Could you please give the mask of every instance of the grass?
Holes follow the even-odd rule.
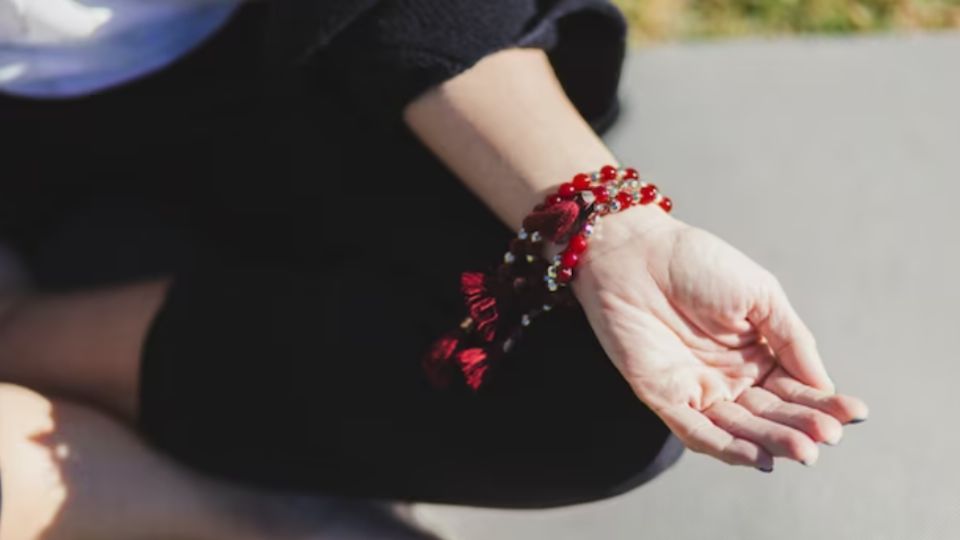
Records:
[[[656,41],[727,36],[817,33],[835,34],[892,30],[939,29],[960,28],[960,0],[614,0],[623,10],[630,21],[634,38],[644,41]]]

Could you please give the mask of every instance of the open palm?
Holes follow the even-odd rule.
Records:
[[[866,418],[867,406],[857,399],[835,393],[816,348],[813,336],[793,309],[776,279],[746,256],[714,236],[646,207],[606,218],[594,238],[574,289],[603,347],[635,392],[690,449],[709,454],[726,462],[771,470],[775,455],[811,464],[819,457],[817,443],[835,444],[842,436],[842,424]]]

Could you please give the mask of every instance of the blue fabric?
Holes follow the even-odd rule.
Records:
[[[132,80],[162,69],[190,51],[223,26],[237,8],[233,1],[188,3],[176,2],[153,2],[138,0],[99,0],[96,5],[110,15],[92,36],[60,42],[37,42],[0,35],[0,91],[21,96],[37,98],[69,98],[91,94]]]

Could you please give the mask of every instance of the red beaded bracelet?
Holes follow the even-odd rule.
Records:
[[[525,218],[523,226],[505,254],[502,264],[492,273],[465,272],[461,277],[461,287],[468,313],[458,328],[437,340],[423,360],[424,370],[433,385],[442,388],[450,386],[459,373],[468,387],[475,391],[483,385],[499,360],[512,349],[522,332],[537,317],[557,306],[573,304],[574,300],[566,286],[575,278],[575,270],[601,217],[639,205],[656,204],[669,213],[672,209],[672,199],[660,194],[656,186],[642,181],[635,169],[607,165],[592,174],[576,174],[570,182],[563,183]],[[549,262],[543,258],[544,240],[563,245],[564,249]]]

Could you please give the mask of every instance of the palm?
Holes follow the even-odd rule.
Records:
[[[841,424],[866,414],[864,404],[852,398],[834,395],[810,335],[788,303],[774,277],[743,255],[712,235],[670,219],[653,218],[638,211],[631,219],[630,212],[607,219],[593,245],[575,290],[601,343],[634,391],[692,449],[706,452],[728,462],[770,468],[772,455],[781,455],[809,463],[817,458],[816,442],[834,441],[840,438]]]

